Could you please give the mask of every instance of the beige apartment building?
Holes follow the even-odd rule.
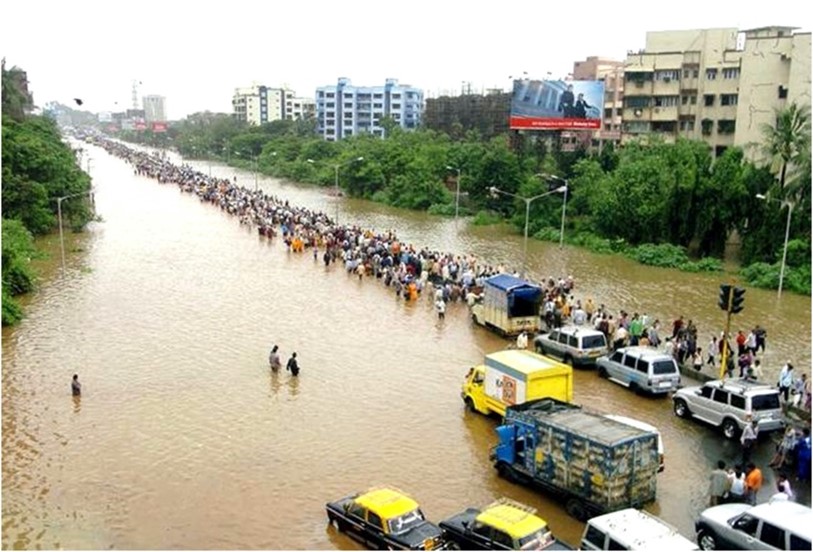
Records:
[[[629,52],[625,64],[621,143],[650,134],[661,136],[669,142],[681,137],[706,141],[717,156],[731,145],[743,147],[750,156],[758,156],[758,150],[749,146],[761,141],[762,123],[773,124],[776,111],[795,101],[810,106],[811,72],[810,33],[794,33],[795,28],[774,26],[741,31],[735,28],[649,32],[646,36],[646,47],[637,53]]]
[[[297,97],[293,91],[286,88],[276,88],[255,84],[249,87],[235,89],[232,102],[233,108],[233,116],[237,119],[253,125],[259,125],[281,119],[302,119],[313,118],[315,113],[315,99],[311,98]]]

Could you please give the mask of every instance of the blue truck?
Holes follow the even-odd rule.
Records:
[[[562,500],[568,514],[581,521],[593,516],[627,508],[638,508],[655,499],[657,476],[659,468],[658,436],[656,432],[641,429],[584,409],[579,406],[549,398],[545,398],[506,408],[503,426],[496,427],[499,443],[490,454],[499,475],[511,481],[540,489]]]
[[[503,336],[518,336],[523,330],[533,334],[540,329],[540,308],[542,303],[543,293],[542,288],[527,281],[507,274],[498,274],[487,279],[484,284],[482,294],[477,301],[471,307],[471,317],[475,322],[488,328]]]

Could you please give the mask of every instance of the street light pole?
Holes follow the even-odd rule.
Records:
[[[560,181],[565,188],[563,195],[563,204],[560,229],[560,241],[559,245],[560,249],[563,247],[563,243],[565,223],[567,199],[569,188],[569,180],[553,175],[545,173],[537,173],[535,176],[549,180]]]
[[[567,188],[566,186],[561,186],[553,190],[531,197],[526,197],[501,190],[498,188],[493,186],[489,188],[492,195],[501,194],[513,197],[522,200],[526,203],[526,209],[524,235],[523,256],[523,260],[521,278],[525,279],[527,267],[527,251],[530,208],[531,203],[536,200],[550,195],[556,193],[562,193],[566,192]]]
[[[459,204],[460,190],[461,170],[460,168],[452,167],[447,165],[446,167],[448,170],[452,170],[456,171],[457,175],[456,184],[455,207],[455,220],[457,220],[459,213]]]
[[[339,215],[339,183],[338,179],[339,173],[339,169],[340,165],[335,163],[334,168],[334,185],[335,199],[336,197],[335,204],[336,211],[335,218],[336,222],[338,225]]]
[[[66,268],[63,228],[61,204],[64,200],[75,197],[87,195],[92,195],[94,190],[92,189],[87,191],[68,195],[56,198],[58,209],[58,220],[60,241],[62,274],[63,278],[65,276]]]
[[[761,194],[756,194],[757,199],[775,201],[780,202],[781,208],[788,207],[788,212],[784,240],[783,253],[780,271],[780,274],[777,298],[781,298],[784,276],[786,268],[786,261],[789,237],[789,233],[791,220],[792,211],[795,205],[791,200],[780,200]]]

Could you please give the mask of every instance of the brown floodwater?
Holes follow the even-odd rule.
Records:
[[[327,526],[324,502],[379,484],[392,484],[411,494],[435,521],[506,495],[536,507],[558,536],[576,545],[583,525],[568,517],[556,501],[498,478],[487,457],[497,422],[465,411],[459,393],[463,374],[485,354],[507,346],[504,340],[470,323],[464,304],[450,305],[444,322],[439,322],[428,298],[409,305],[375,279],[359,281],[337,264],[326,268],[309,254],[289,254],[279,238],[267,240],[213,206],[168,185],[133,175],[128,164],[88,145],[93,158],[92,171],[100,220],[82,235],[66,234],[67,271],[61,276],[58,236],[40,240],[51,258],[37,262],[42,274],[39,292],[23,300],[27,316],[17,327],[2,329],[2,548],[135,549],[309,549],[358,548],[358,544]],[[721,330],[724,319],[716,304],[721,277],[645,267],[621,258],[531,240],[527,273],[535,279],[573,274],[578,298],[590,296],[610,309],[645,312],[669,325],[679,314],[696,321],[704,349],[710,335]],[[692,538],[693,520],[706,503],[707,474],[718,457],[734,460],[739,449],[710,428],[674,418],[669,400],[641,398],[587,370],[575,372],[575,401],[602,410],[636,417],[660,427],[666,445],[667,469],[659,476],[657,501],[648,507]],[[260,186],[294,204],[334,212],[338,201],[340,219],[382,231],[395,228],[403,242],[477,256],[512,269],[521,266],[523,239],[509,228],[475,227],[466,222],[331,196],[327,191],[260,177]],[[810,371],[810,298],[749,288],[743,313],[734,318],[733,330],[761,324],[769,330],[764,370],[772,380],[785,360]],[[272,344],[279,344],[284,362],[296,350],[302,371],[298,379],[268,371],[267,354]],[[253,187],[253,174],[213,163],[211,172]],[[84,386],[81,401],[71,398],[69,386],[75,372]],[[758,459],[769,455],[770,444],[764,443]],[[206,162],[193,164],[206,173]]]

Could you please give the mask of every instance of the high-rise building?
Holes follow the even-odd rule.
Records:
[[[646,47],[638,52],[629,52],[625,64],[625,88],[623,106],[622,142],[651,132],[671,141],[679,137],[702,140],[709,144],[716,156],[732,145],[743,146],[750,155],[757,155],[756,148],[746,147],[762,140],[762,123],[774,125],[775,112],[796,101],[810,106],[811,74],[810,33],[794,33],[795,28],[775,26],[739,31],[735,28],[650,32],[646,35]]]
[[[157,95],[145,95],[142,100],[143,102],[144,117],[147,122],[167,122],[166,111],[166,104],[165,97]]]
[[[235,118],[253,125],[259,125],[280,119],[298,119],[312,117],[315,110],[315,103],[314,99],[297,97],[293,91],[286,88],[275,88],[255,84],[249,87],[236,89],[232,101]]]
[[[482,138],[488,139],[508,131],[511,102],[512,94],[498,89],[486,91],[484,94],[466,93],[459,95],[445,95],[435,98],[427,98],[425,110],[423,114],[423,124],[426,129],[441,131],[451,136],[460,137],[470,130],[476,130]]]
[[[396,79],[386,79],[384,86],[368,87],[353,86],[348,78],[340,78],[336,85],[320,87],[316,89],[316,108],[318,131],[327,140],[332,141],[356,134],[369,133],[378,136],[384,136],[386,131],[380,124],[382,117],[389,117],[397,124],[406,129],[414,129],[420,125],[423,109],[423,90],[406,85],[399,85]]]

